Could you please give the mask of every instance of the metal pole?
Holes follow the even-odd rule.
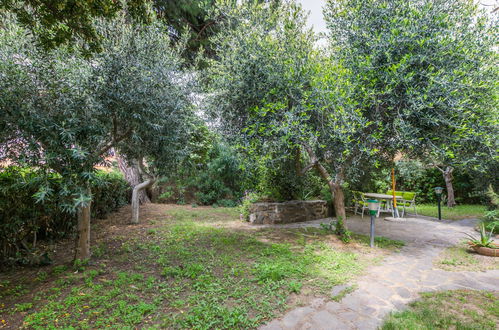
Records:
[[[371,248],[374,247],[374,231],[375,217],[372,213],[371,215],[371,219],[370,234],[370,246]]]
[[[438,219],[441,220],[442,220],[441,215],[441,196],[439,195],[437,196],[438,202]]]

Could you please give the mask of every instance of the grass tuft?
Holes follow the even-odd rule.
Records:
[[[404,311],[391,314],[382,326],[382,330],[415,329],[496,329],[497,324],[499,324],[499,294],[481,291],[461,290],[454,291],[445,291],[434,293],[423,293],[421,299],[410,304],[408,309]]]

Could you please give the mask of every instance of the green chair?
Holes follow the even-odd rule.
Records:
[[[354,205],[354,214],[361,214],[362,218],[363,218],[365,208],[366,209],[368,209],[368,204],[363,193],[358,191],[352,191],[354,198],[353,197]],[[360,207],[360,211],[358,211],[359,209]]]
[[[416,204],[415,200],[416,196],[416,193],[414,192],[404,192],[402,196],[403,199],[400,201],[399,205],[403,206],[403,216],[405,213],[405,208],[411,208],[411,206],[414,210],[414,212],[417,216]]]
[[[398,196],[403,197],[403,194],[406,192],[400,191],[395,191],[395,195]],[[393,190],[387,190],[386,194],[389,195],[393,195]]]

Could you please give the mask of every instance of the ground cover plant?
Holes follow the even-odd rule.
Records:
[[[130,210],[127,206],[96,229],[92,263],[71,265],[70,258],[56,258],[67,262],[37,269],[26,269],[0,275],[1,314],[7,326],[16,327],[44,328],[48,326],[92,328],[111,326],[117,328],[145,327],[194,328],[202,329],[215,328],[254,328],[273,317],[278,316],[290,307],[306,303],[314,296],[328,296],[333,286],[346,283],[400,243],[384,240],[386,249],[370,249],[365,238],[354,239],[349,245],[345,245],[335,236],[320,228],[294,229],[253,228],[240,221],[237,209],[181,206],[151,204],[143,211],[145,222],[135,226],[125,226],[122,217]]]
[[[408,310],[392,314],[387,320],[382,327],[383,330],[397,329],[495,329],[499,321],[499,295],[496,293],[466,290],[458,290],[454,291],[447,291],[432,293],[422,293],[422,299],[411,304]]]
[[[499,269],[499,258],[484,256],[478,254],[470,249],[468,244],[462,243],[444,249],[434,261],[434,265],[439,268],[449,271],[484,271],[492,269]]]
[[[442,219],[451,220],[460,220],[468,218],[481,218],[487,211],[487,207],[483,205],[460,204],[450,208],[444,205],[441,205]],[[438,208],[436,204],[418,204],[416,208],[418,214],[426,216],[434,217],[438,217]],[[408,211],[410,212],[413,210],[409,209]]]

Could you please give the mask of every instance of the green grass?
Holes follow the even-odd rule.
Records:
[[[405,242],[388,238],[381,236],[375,236],[374,240],[374,244],[376,247],[388,249],[399,249],[405,245]],[[371,244],[370,243],[370,236],[361,234],[352,233],[352,238],[357,241],[367,245]]]
[[[441,210],[442,212],[442,219],[451,220],[459,220],[467,218],[478,218],[482,217],[487,210],[487,207],[482,205],[476,205],[462,204],[456,206],[452,208],[448,208],[447,206],[442,206]],[[434,217],[438,217],[438,208],[436,204],[421,204],[416,207],[418,214],[428,216]],[[409,208],[408,212],[413,212],[413,210]]]
[[[164,218],[152,221],[154,228],[144,228],[140,234],[115,237],[105,243],[96,244],[92,263],[70,267],[58,266],[39,272],[37,279],[25,282],[32,294],[26,292],[26,287],[14,282],[3,282],[5,307],[0,312],[12,317],[19,316],[24,327],[35,328],[59,327],[64,328],[107,328],[132,329],[138,327],[200,329],[240,329],[254,328],[287,310],[290,295],[304,296],[327,295],[333,286],[346,283],[379,257],[375,258],[367,252],[363,255],[348,251],[348,245],[340,245],[336,237],[316,229],[283,229],[245,230],[232,227],[226,224],[238,224],[237,209],[189,209],[180,207]],[[367,246],[365,237],[360,237],[355,250],[371,251]],[[382,246],[401,245],[379,237],[378,243]]]
[[[460,290],[454,291],[446,291],[434,293],[423,293],[421,299],[415,302],[411,303],[407,310],[390,315],[381,328],[384,330],[407,329],[496,329],[497,324],[499,324],[499,297],[497,293],[493,293],[480,291]]]
[[[439,268],[449,271],[484,271],[492,269],[499,269],[499,258],[496,258],[478,255],[476,252],[472,251],[468,248],[467,244],[463,242],[463,243],[444,249],[434,261],[434,265]]]

